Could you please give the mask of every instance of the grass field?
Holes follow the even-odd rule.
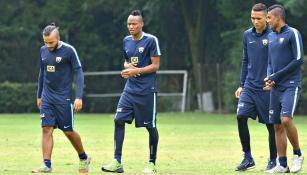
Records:
[[[158,126],[160,137],[157,165],[158,165],[158,174],[181,175],[216,175],[223,174],[227,175],[236,174],[264,174],[263,170],[266,165],[268,156],[267,132],[265,126],[251,120],[249,122],[251,137],[251,143],[252,151],[256,164],[256,168],[250,171],[241,173],[234,172],[234,168],[242,160],[242,154],[237,132],[236,120],[234,115],[221,115],[198,113],[160,113],[158,116]],[[31,169],[42,165],[40,138],[41,137],[40,120],[38,114],[1,114],[0,119],[0,174],[21,175],[30,174]],[[92,156],[93,160],[90,174],[109,174],[101,172],[100,168],[102,164],[108,163],[112,160],[113,154],[113,114],[80,114],[75,116],[75,128],[81,135],[86,151]],[[148,158],[148,135],[146,129],[135,129],[133,125],[126,126],[126,134],[123,152],[123,159],[125,174],[141,174],[142,170],[145,165]],[[55,142],[53,153],[53,174],[58,175],[70,175],[77,174],[78,162],[78,158],[72,147],[66,138],[59,130],[55,130],[54,136]],[[295,120],[299,133],[300,141],[303,153],[307,154],[307,117],[296,117]],[[288,153],[290,159],[292,154],[290,143]],[[300,174],[307,174],[307,169],[303,169]]]

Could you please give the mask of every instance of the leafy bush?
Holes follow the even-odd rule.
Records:
[[[37,85],[33,83],[24,83],[26,84],[17,83],[3,82],[5,83],[0,83],[0,112],[3,113],[8,113],[29,112],[33,112],[37,111],[36,106],[36,91]]]

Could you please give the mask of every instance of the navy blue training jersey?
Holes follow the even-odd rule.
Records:
[[[58,47],[55,51],[49,51],[45,45],[41,47],[40,52],[40,76],[38,92],[38,98],[41,98],[42,102],[45,102],[55,104],[65,104],[72,100],[72,87],[73,73],[82,70],[80,61],[77,53],[74,47],[61,41]],[[77,94],[77,98],[82,98],[82,89],[81,93]]]
[[[257,90],[263,90],[264,83],[264,79],[267,75],[268,55],[268,35],[271,31],[267,26],[262,33],[257,33],[254,27],[245,31],[243,35],[243,53],[241,69],[240,82],[240,86],[246,88]]]
[[[286,25],[282,27],[280,32],[278,33],[274,31],[270,33],[268,37],[269,39],[269,61],[268,72],[270,76],[270,79],[275,81],[276,86],[285,87],[293,87],[300,86],[301,80],[301,72],[300,67],[303,62],[303,50],[302,39],[300,33],[294,28],[293,28]]]
[[[137,64],[136,67],[145,67],[152,64],[151,57],[156,57],[161,55],[158,40],[155,36],[143,32],[141,38],[135,41],[131,35],[124,38],[123,43],[124,57],[127,63],[133,63]],[[147,74],[143,74],[137,77],[132,77],[128,79],[125,86],[124,91],[131,93],[138,94],[147,94],[151,92],[157,92],[156,85],[156,72]]]

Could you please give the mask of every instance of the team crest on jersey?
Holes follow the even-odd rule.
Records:
[[[47,72],[55,72],[55,66],[47,65]]]
[[[56,57],[56,62],[59,63],[61,62],[62,58],[63,57]]]
[[[282,44],[284,40],[284,38],[279,38],[279,43]]]
[[[139,47],[138,49],[139,53],[143,53],[144,49],[144,47]]]
[[[131,57],[131,63],[136,64],[138,63],[138,57]]]
[[[263,39],[262,42],[263,45],[267,45],[268,44],[268,40],[267,39]]]

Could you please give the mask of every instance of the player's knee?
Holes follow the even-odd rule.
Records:
[[[52,135],[53,131],[53,128],[51,127],[43,127],[42,129],[43,135]]]
[[[270,132],[274,132],[274,125],[272,124],[266,124],[267,130]]]
[[[115,119],[114,121],[115,127],[124,127],[125,126],[125,122],[121,120],[117,120]]]
[[[281,122],[284,127],[287,127],[292,125],[292,118],[290,117],[282,117]]]
[[[68,137],[72,137],[75,133],[72,131],[64,131],[64,134]]]
[[[292,118],[290,117],[282,117],[281,119],[281,123],[284,124],[288,124],[292,122]]]
[[[155,138],[158,139],[159,139],[159,136],[158,131],[156,127],[148,127],[150,126],[146,127],[147,130],[150,136]]]
[[[246,116],[238,115],[237,118],[238,123],[247,123],[248,117]]]
[[[275,124],[274,127],[274,129],[276,133],[280,133],[284,131],[284,129],[282,125],[280,124]]]

